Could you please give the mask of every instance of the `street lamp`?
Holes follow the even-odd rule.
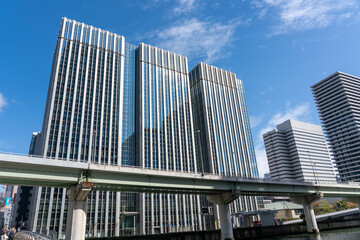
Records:
[[[94,129],[92,141],[93,142],[92,145],[92,160],[95,164],[95,149],[96,151],[95,144],[96,143],[95,139],[97,135],[96,129],[95,131]]]
[[[201,166],[202,176],[204,176],[204,166],[202,154],[201,138],[200,134],[200,130],[195,131],[197,132],[199,147],[200,158]]]
[[[316,182],[319,182],[319,180],[317,180],[318,178],[316,164],[316,162],[314,162],[313,165],[314,165],[315,173],[316,173],[315,178]]]
[[[311,158],[310,153],[311,152],[307,151],[308,152],[308,156],[311,164],[314,177],[315,183],[316,184],[317,184],[317,180],[314,168],[314,163],[313,163]]]

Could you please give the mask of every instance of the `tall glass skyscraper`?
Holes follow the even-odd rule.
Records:
[[[197,173],[204,170],[208,173],[214,174],[249,177],[257,177],[258,175],[242,84],[233,74],[201,63],[192,71],[193,75],[190,85],[187,58],[143,43],[137,46],[126,43],[124,37],[76,21],[63,18],[55,50],[42,130],[36,137],[33,154],[72,161],[90,162],[96,164],[122,166],[129,166],[172,171]],[[105,191],[96,191],[89,194],[86,231],[87,236],[114,236],[134,234],[146,234],[205,229],[201,209],[208,204],[204,198],[197,195],[165,194],[141,194]],[[67,211],[67,202],[66,189],[40,187],[33,190],[28,225],[31,230],[62,239],[65,234]],[[232,205],[232,212],[256,209],[255,198],[243,197]],[[206,169],[202,167],[196,149],[196,139],[195,132],[200,127],[203,134],[202,141],[205,159],[211,159],[205,164]],[[205,113],[210,115],[206,115],[206,128],[201,127],[204,122],[197,120]],[[203,100],[198,101],[194,93],[198,91]],[[213,71],[216,76],[204,75],[206,71]],[[197,86],[203,89],[208,85],[210,90],[197,90]],[[205,109],[206,105],[207,111],[197,112],[199,108]],[[208,142],[206,136],[211,136],[211,142]]]
[[[35,154],[53,158],[109,165],[135,165],[135,141],[134,137],[135,127],[135,100],[135,55],[136,47],[125,43],[124,37],[68,19],[64,18],[61,25],[55,50],[42,131],[37,139]],[[112,192],[96,191],[89,196],[88,226],[87,227],[88,235],[97,236],[119,235],[120,229],[119,223],[121,211],[136,211],[135,194],[124,194]],[[31,230],[47,234],[55,233],[61,239],[65,232],[67,205],[66,189],[39,187],[34,190],[29,222]]]
[[[237,79],[235,74],[203,63],[200,63],[190,71],[191,94],[193,107],[195,129],[200,130],[202,157],[205,172],[218,175],[247,177],[254,178],[258,178],[258,171],[248,115],[243,88],[242,81]]]
[[[196,172],[194,133],[193,129],[189,82],[188,77],[187,58],[164,50],[141,43],[138,50],[138,76],[136,84],[137,88],[136,100],[137,104],[137,122],[136,126],[137,142],[137,157],[139,165],[145,168],[159,169],[182,172]],[[140,201],[140,232],[148,234],[184,230],[194,230],[196,226],[201,225],[199,211],[199,197],[191,195],[165,194],[142,194]]]
[[[191,89],[191,96],[193,108],[195,129],[198,135],[196,140],[199,170],[211,174],[227,176],[235,176],[251,178],[258,178],[258,171],[252,137],[242,81],[237,79],[235,74],[204,63],[200,63],[191,70],[189,74]],[[231,204],[231,212],[236,213],[246,210],[253,210],[257,209],[257,198],[245,196],[238,199]],[[215,220],[218,215],[217,205],[214,210]],[[240,223],[235,220],[237,226]]]
[[[33,154],[73,161],[91,162],[96,164],[117,165],[134,165],[146,168],[192,172],[196,172],[195,149],[193,132],[187,62],[185,57],[143,44],[136,46],[126,43],[124,37],[78,22],[64,18],[62,22],[55,51],[42,131],[38,134]],[[195,230],[201,228],[199,196],[170,194],[142,194],[102,191],[95,191],[88,197],[87,236],[105,236]],[[67,208],[66,188],[34,188],[28,224],[31,230],[61,238],[65,235]]]

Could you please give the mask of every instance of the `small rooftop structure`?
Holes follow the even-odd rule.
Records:
[[[303,209],[303,206],[299,204],[294,203],[290,202],[282,201],[280,202],[276,202],[272,203],[264,204],[264,208],[266,209],[273,210],[290,210]]]
[[[280,201],[282,202],[277,202],[266,204],[264,204],[264,208],[270,210],[275,210],[278,212],[275,214],[275,218],[279,220],[290,219],[295,219],[300,217],[300,215],[303,211],[303,206],[299,204],[294,203],[285,201]]]

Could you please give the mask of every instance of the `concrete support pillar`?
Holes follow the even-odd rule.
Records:
[[[115,231],[114,236],[120,236],[120,213],[121,209],[120,211],[121,194],[120,192],[116,192],[116,199],[115,222]]]
[[[318,233],[319,231],[316,220],[314,212],[312,205],[312,203],[308,203],[305,199],[304,197],[303,200],[303,205],[305,218],[307,226],[307,231],[310,233]]]
[[[225,193],[212,195],[207,195],[207,200],[212,203],[218,205],[219,215],[220,220],[221,238],[223,240],[234,240],[233,230],[231,218],[230,213],[230,209],[229,204],[239,197],[240,194],[235,192],[229,192]]]
[[[229,204],[222,204],[218,205],[219,209],[220,221],[221,227],[220,225],[221,231],[221,239],[226,240],[234,239],[232,223],[231,219],[230,212]]]
[[[302,203],[303,205],[305,218],[307,226],[307,229],[309,233],[319,233],[319,231],[315,216],[312,204],[313,203],[318,200],[322,198],[323,198],[323,194],[319,193],[316,194],[308,196],[302,196]]]
[[[145,197],[145,193],[140,193],[139,196],[139,211],[140,215],[139,224],[139,231],[140,235],[144,235],[146,234],[145,227]]]
[[[85,182],[80,184],[73,186],[68,189],[67,194],[69,199],[68,208],[66,227],[66,240],[81,240],[85,239],[86,216],[87,206],[87,198],[89,194],[92,190],[92,183]]]

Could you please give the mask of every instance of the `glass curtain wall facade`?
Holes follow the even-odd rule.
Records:
[[[122,107],[123,105],[122,125],[121,165],[134,166],[136,165],[135,158],[136,151],[135,126],[135,84],[136,52],[138,47],[127,43],[125,43],[125,58],[124,69],[123,100]],[[139,226],[138,204],[139,194],[121,192],[117,192],[117,200],[120,199],[119,208],[120,208],[119,235],[131,235],[138,234]]]
[[[194,151],[194,143],[188,75],[187,59],[169,52],[144,45],[136,46],[126,43],[124,37],[72,20],[63,18],[54,55],[42,131],[38,134],[36,147],[33,154],[53,158],[110,165],[134,165],[149,168],[175,171],[196,172],[197,168]],[[89,194],[86,231],[87,236],[110,236],[190,230],[197,230],[201,228],[201,222],[199,210],[200,197],[192,195],[157,194],[142,194],[102,191],[96,191]],[[66,189],[40,187],[33,190],[28,225],[30,230],[62,239],[66,233],[67,202]],[[146,102],[136,98],[136,91],[144,87]],[[135,124],[135,119],[143,119],[144,125]],[[147,147],[136,153],[136,145]],[[139,108],[137,101],[148,108]]]
[[[31,198],[33,190],[33,187],[23,186],[19,186],[17,193],[17,195],[15,205],[15,218],[11,225],[17,225],[20,223],[21,230],[22,229],[24,228],[26,223],[28,223],[29,215],[29,211],[31,202]],[[39,140],[40,132],[33,132],[30,144],[29,151],[29,155],[34,155],[39,144]]]
[[[137,104],[137,125],[136,130],[138,135],[137,156],[139,165],[145,168],[166,170],[182,172],[197,172],[194,150],[195,146],[193,130],[191,104],[187,62],[187,58],[141,43],[138,52],[138,57]],[[140,205],[140,231],[145,234],[192,230],[199,229],[201,222],[199,211],[199,196],[191,195],[167,194],[141,194]]]
[[[187,58],[143,43],[137,46],[126,43],[124,37],[72,20],[63,18],[54,55],[42,130],[37,136],[33,154],[51,158],[118,166],[127,165],[169,171],[198,173],[202,170],[212,174],[251,177],[258,176],[242,84],[233,74],[201,63],[190,73],[194,76],[189,80]],[[104,191],[94,191],[88,196],[86,236],[114,236],[136,234],[146,234],[208,229],[205,225],[200,211],[205,202],[198,195],[166,194],[140,194]],[[30,230],[62,239],[65,235],[68,202],[65,188],[38,187],[33,189],[28,224]],[[232,212],[256,209],[255,197],[242,197],[232,205]],[[195,131],[200,128],[205,159],[210,159],[203,168],[196,152],[196,140]],[[207,136],[212,137],[210,142],[205,141]],[[218,219],[216,211],[214,220]]]
[[[41,147],[34,153],[47,157],[100,164],[111,165],[134,164],[134,158],[133,154],[135,150],[134,135],[134,90],[135,47],[125,43],[124,37],[68,19],[63,18],[54,55],[44,119],[40,139]],[[30,214],[30,229],[47,235],[55,233],[56,237],[63,238],[66,226],[67,204],[66,189],[40,187],[34,189]],[[130,201],[124,200],[119,193],[104,191],[97,191],[90,194],[88,200],[89,205],[87,231],[87,236],[110,236],[119,234],[120,203],[131,209],[136,207],[133,200],[135,194],[130,194]],[[123,101],[127,102],[128,106],[123,110]]]
[[[258,171],[252,137],[242,81],[236,79],[236,74],[202,63],[200,63],[192,69],[189,74],[191,89],[191,95],[194,117],[194,126],[195,132],[199,135],[196,139],[198,166],[198,171],[202,171],[206,173],[225,176],[235,176],[251,178],[258,178]],[[257,199],[254,197],[242,196],[231,204],[231,213],[237,213],[241,211],[249,211],[257,209]],[[215,206],[214,211],[215,222],[218,222],[218,211]],[[240,225],[236,218],[235,225]],[[204,205],[209,204],[204,201]]]

